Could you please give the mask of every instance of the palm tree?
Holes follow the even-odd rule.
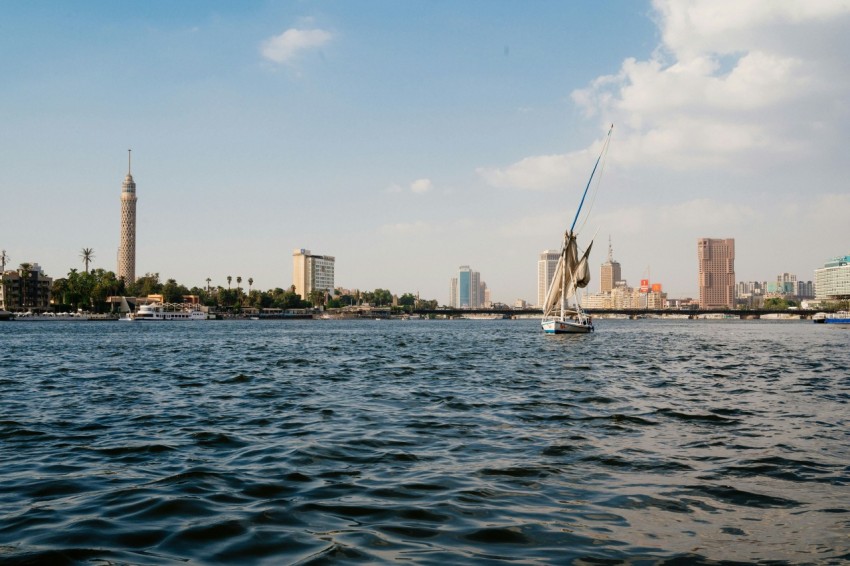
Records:
[[[92,248],[83,248],[81,251],[80,257],[83,261],[85,265],[85,270],[87,274],[89,271],[89,263],[95,258],[94,253]]]
[[[20,283],[20,306],[24,308],[28,307],[28,280],[30,277],[31,263],[20,263],[19,269]]]
[[[242,281],[242,277],[238,275],[236,279],[237,283],[237,297],[239,300],[240,305],[242,304],[241,295],[240,285]]]
[[[251,288],[253,283],[253,278],[249,277],[247,281],[248,281],[249,287],[249,296],[251,292]]]
[[[210,288],[211,278],[208,277],[206,280],[207,284],[207,290],[208,294],[210,292]]]
[[[230,290],[231,280],[232,282],[232,278],[229,274],[226,279],[227,279],[228,285],[228,290]]]

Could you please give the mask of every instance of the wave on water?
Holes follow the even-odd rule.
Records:
[[[848,353],[844,336],[820,325],[792,323],[599,320],[597,333],[569,338],[543,336],[536,321],[422,321],[213,322],[195,325],[44,324],[0,326],[0,344],[16,351],[0,371],[0,564],[320,564],[338,562],[625,564],[836,564],[850,560],[850,443]]]

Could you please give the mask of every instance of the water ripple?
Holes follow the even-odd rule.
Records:
[[[53,324],[0,326],[0,564],[124,563],[129,564],[319,564],[345,562],[622,564],[833,563],[850,560],[848,485],[850,481],[850,386],[845,332],[805,323],[601,320],[598,334],[546,338],[535,321],[421,321],[221,322],[196,325]]]

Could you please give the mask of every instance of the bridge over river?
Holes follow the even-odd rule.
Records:
[[[633,319],[649,316],[658,317],[681,317],[686,316],[691,319],[703,318],[707,315],[716,315],[730,318],[751,319],[759,319],[767,315],[779,315],[799,317],[803,319],[811,319],[813,315],[820,311],[808,309],[786,310],[744,309],[711,309],[689,310],[657,309],[584,309],[590,316],[599,315],[609,315],[626,316]],[[542,316],[542,310],[534,308],[518,309],[462,309],[444,308],[442,309],[415,309],[413,313],[423,315],[438,315],[450,317],[460,317],[466,315],[501,315],[505,318],[511,318],[519,316]]]

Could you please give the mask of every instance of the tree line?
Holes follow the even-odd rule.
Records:
[[[253,278],[248,278],[249,285],[247,290],[241,285],[242,277],[236,277],[237,286],[232,287],[233,278],[228,275],[228,286],[210,287],[211,279],[207,278],[207,287],[188,287],[171,278],[162,281],[159,273],[147,273],[130,284],[118,278],[114,272],[101,269],[81,271],[72,268],[66,277],[55,279],[50,290],[56,311],[85,310],[95,312],[108,312],[112,307],[107,298],[116,296],[145,297],[151,295],[162,295],[164,303],[182,303],[185,296],[197,296],[200,304],[226,311],[238,311],[249,308],[269,308],[290,309],[319,307],[340,308],[351,305],[391,306],[393,301],[393,295],[389,290],[381,289],[344,294],[339,288],[330,292],[314,291],[306,299],[296,292],[294,286],[287,289],[277,288],[264,291],[253,289]],[[412,310],[416,305],[425,308],[436,308],[437,301],[422,301],[417,305],[415,295],[406,292],[399,299],[398,304],[405,310]]]

